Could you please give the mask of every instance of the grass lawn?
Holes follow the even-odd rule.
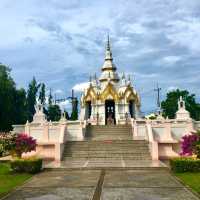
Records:
[[[200,172],[196,173],[186,172],[184,173],[175,173],[176,176],[182,180],[184,184],[189,186],[190,187],[195,191],[200,194]]]
[[[14,173],[10,171],[10,167],[9,163],[0,163],[0,197],[4,196],[6,194],[11,190],[17,186],[21,185],[22,183],[32,176],[33,175],[23,173],[17,174],[19,173]]]

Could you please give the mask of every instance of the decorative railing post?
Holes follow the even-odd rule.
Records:
[[[28,120],[27,121],[25,125],[25,133],[30,136],[30,124]]]
[[[150,150],[151,152],[152,160],[158,160],[159,157],[158,152],[158,142],[154,140],[152,129],[151,123],[148,119],[146,122],[146,125],[147,129],[149,144]]]
[[[49,124],[50,123],[46,122],[40,126],[43,126],[43,137],[44,141],[49,141]]]

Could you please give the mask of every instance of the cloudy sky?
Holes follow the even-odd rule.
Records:
[[[120,72],[130,73],[132,77],[133,83],[142,97],[142,110],[146,112],[155,109],[156,103],[155,99],[156,95],[153,90],[158,82],[162,90],[162,98],[165,97],[166,92],[175,88],[187,89],[191,92],[196,94],[199,101],[200,85],[200,0],[194,0],[110,0],[92,1],[86,0],[0,0],[0,62],[4,64],[9,65],[12,69],[12,75],[16,82],[18,87],[26,87],[34,75],[38,81],[43,82],[56,93],[58,97],[68,96],[73,86],[78,91],[88,80],[89,74],[100,73],[100,69],[103,63],[106,35],[109,32],[111,38],[114,60]]]

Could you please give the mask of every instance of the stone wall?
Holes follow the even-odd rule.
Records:
[[[84,139],[84,132],[85,128],[83,126],[84,124],[79,121],[67,121],[63,119],[62,119],[58,122],[51,122],[43,121],[40,123],[36,122],[28,123],[28,122],[24,125],[13,125],[14,130],[13,131],[13,132],[18,133],[25,133],[31,136],[37,140],[37,146],[35,154],[44,158],[47,159],[61,160],[62,159],[62,155],[64,148],[64,144],[67,140],[71,140],[80,141]]]
[[[199,127],[200,123],[192,120],[193,119],[181,120],[176,120],[178,119],[170,120],[166,119],[163,119],[159,120],[132,120],[133,134],[135,139],[144,139],[149,141],[150,145],[158,145],[156,147],[152,147],[152,146],[150,148],[152,155],[156,155],[154,159],[163,158],[175,157],[179,156],[180,150],[180,143],[182,136],[196,130],[200,128]]]

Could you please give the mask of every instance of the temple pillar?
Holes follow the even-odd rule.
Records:
[[[115,103],[115,115],[116,123],[117,125],[120,118],[119,107],[119,103]]]
[[[135,117],[136,119],[140,118],[140,111],[139,107],[135,104]]]

